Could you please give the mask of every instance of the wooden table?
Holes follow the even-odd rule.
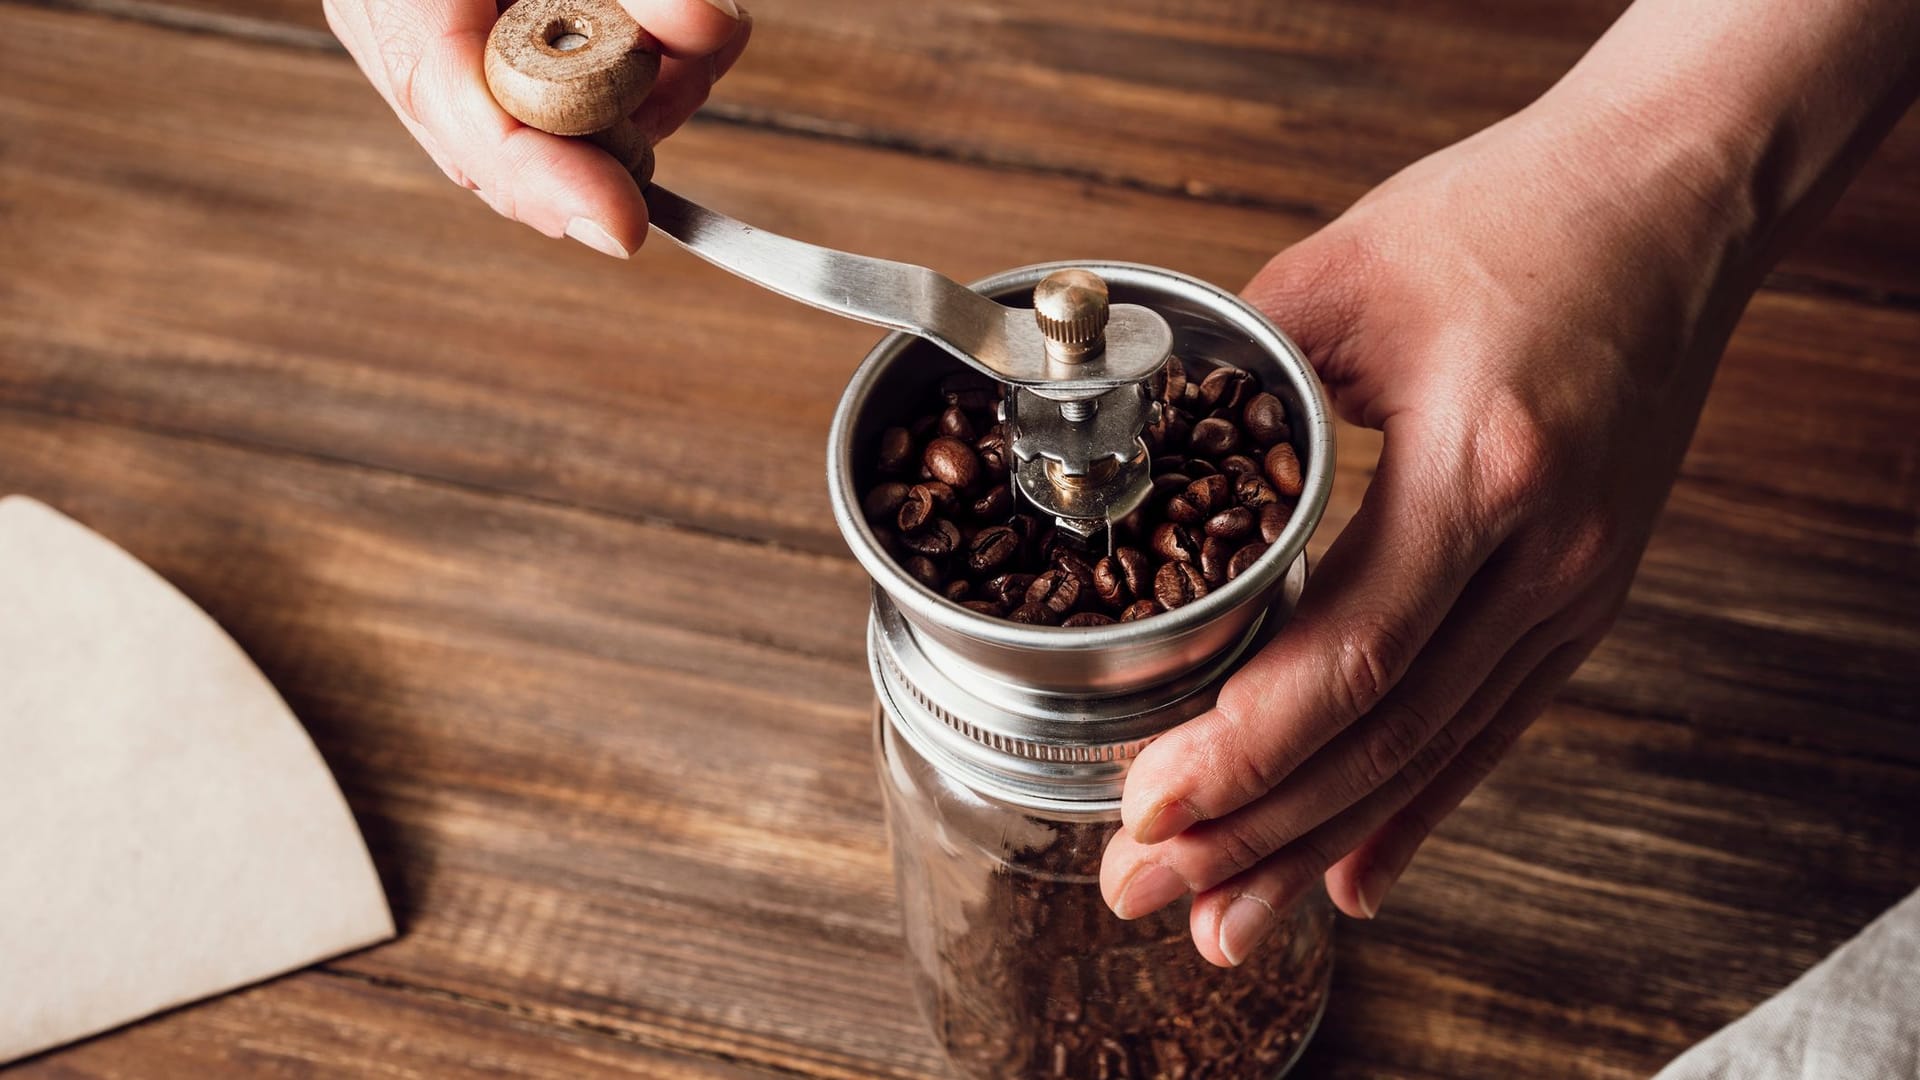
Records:
[[[834,532],[822,486],[826,423],[849,370],[876,335],[751,290],[660,243],[626,266],[495,220],[419,154],[326,32],[313,0],[0,1],[0,490],[33,494],[119,541],[213,613],[264,667],[312,732],[366,831],[404,930],[398,941],[41,1057],[22,1076],[386,1075],[935,1077],[939,1059],[910,1002],[869,749],[863,579]],[[1302,1076],[1639,1077],[1782,987],[1920,880],[1920,204],[1920,125],[1910,119],[1820,232],[1787,260],[1746,316],[1619,628],[1497,774],[1432,840],[1377,922],[1342,926],[1335,1004]],[[828,244],[929,263],[961,278],[1077,254],[1153,261],[1233,285],[1399,166],[1491,122],[1547,87],[1624,4],[1618,0],[1422,4],[1121,1],[1096,6],[815,0],[765,7],[754,47],[707,114],[666,148],[662,179],[745,219]],[[1327,542],[1356,504],[1377,442],[1347,429]]]

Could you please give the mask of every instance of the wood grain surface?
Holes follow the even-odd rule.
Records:
[[[440,177],[324,35],[318,4],[222,0],[93,0],[50,6],[0,2],[0,489],[45,499],[152,563],[236,634],[309,726],[369,837],[403,926],[397,942],[45,1056],[17,1070],[28,1076],[395,1075],[937,1077],[939,1060],[910,1003],[868,744],[863,578],[834,533],[823,487],[825,426],[848,372],[876,335],[757,292],[659,243],[626,266],[504,223]],[[1342,925],[1335,1005],[1301,1076],[1640,1076],[1779,988],[1920,881],[1920,241],[1911,194],[1920,139],[1910,119],[1825,229],[1791,257],[1742,323],[1619,628],[1497,774],[1434,838],[1376,923]],[[759,12],[761,33],[714,109],[665,148],[661,179],[767,228],[974,277],[1020,263],[1081,255],[1154,261],[1232,285],[1399,165],[1497,118],[1549,84],[1621,5],[1114,3],[1071,24],[1010,0],[961,6],[825,0]],[[1346,428],[1326,545],[1358,503],[1378,440]]]

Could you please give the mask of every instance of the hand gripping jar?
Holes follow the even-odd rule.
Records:
[[[1188,937],[1189,900],[1130,923],[1111,914],[1098,889],[1099,859],[1119,823],[1119,800],[1128,762],[1150,739],[1210,707],[1222,680],[1286,618],[1305,579],[1305,542],[1323,513],[1333,471],[1331,428],[1322,390],[1299,348],[1239,298],[1185,275],[1130,263],[1076,263],[1026,266],[975,284],[973,289],[1008,304],[1025,305],[1042,277],[1071,265],[1103,276],[1115,301],[1152,307],[1171,323],[1177,356],[1199,364],[1228,363],[1251,372],[1288,407],[1294,448],[1303,464],[1303,492],[1283,534],[1250,569],[1195,603],[1146,619],[1084,629],[1020,625],[964,609],[919,583],[888,555],[861,512],[881,432],[961,365],[919,338],[894,333],[865,358],[839,405],[830,436],[829,482],[834,512],[847,541],[875,583],[867,649],[876,696],[875,746],[907,939],[922,1008],[956,1073],[971,1080],[1137,1077],[1269,1080],[1284,1074],[1303,1050],[1325,1006],[1331,963],[1331,906],[1317,889],[1283,914],[1280,929],[1239,969],[1217,969],[1199,955]]]

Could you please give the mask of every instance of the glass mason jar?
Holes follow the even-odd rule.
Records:
[[[860,494],[875,482],[881,433],[961,366],[933,345],[897,333],[881,343],[856,372],[835,415],[828,453],[829,489],[837,524],[875,586],[867,649],[876,698],[876,746],[901,900],[920,998],[953,1067],[966,1080],[1132,1077],[1268,1080],[1283,1073],[1304,1047],[1325,1005],[1331,961],[1331,908],[1321,893],[1308,896],[1285,913],[1278,931],[1239,969],[1216,969],[1199,955],[1188,935],[1189,901],[1129,923],[1108,911],[1097,884],[1100,859],[1115,828],[1128,763],[1153,738],[1210,707],[1222,682],[1289,614],[1305,582],[1305,547],[1324,510],[1334,472],[1331,423],[1321,386],[1297,346],[1237,297],[1184,275],[1130,263],[1078,263],[1106,280],[1114,302],[1147,305],[1166,317],[1177,356],[1200,367],[1231,363],[1283,400],[1303,488],[1280,535],[1248,567],[1195,602],[1137,621],[1090,627],[1025,626],[966,609],[908,575],[864,515]],[[1059,263],[1012,270],[973,287],[1015,305]]]
[[[896,728],[883,705],[875,703],[875,741],[899,895],[919,1004],[956,1074],[971,1080],[1041,1077],[1263,1080],[1282,1076],[1303,1051],[1325,1007],[1331,968],[1331,905],[1317,889],[1285,912],[1272,936],[1238,969],[1219,969],[1200,957],[1188,935],[1189,899],[1133,922],[1120,921],[1105,905],[1098,882],[1099,860],[1120,819],[1116,809],[1039,811],[996,799],[933,767]]]

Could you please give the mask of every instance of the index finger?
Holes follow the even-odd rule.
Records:
[[[741,20],[742,10],[734,0],[620,0],[621,4],[645,30],[659,42],[667,56],[679,58],[705,57],[732,39]]]
[[[397,113],[418,125],[457,173],[469,180],[497,211],[551,236],[569,235],[602,251],[622,258],[640,245],[648,223],[637,183],[613,157],[585,141],[564,138],[530,128],[511,117],[495,102],[484,77],[484,56],[496,9],[491,0],[412,0],[406,4],[387,1],[369,6],[369,22],[386,76],[388,96]]]

